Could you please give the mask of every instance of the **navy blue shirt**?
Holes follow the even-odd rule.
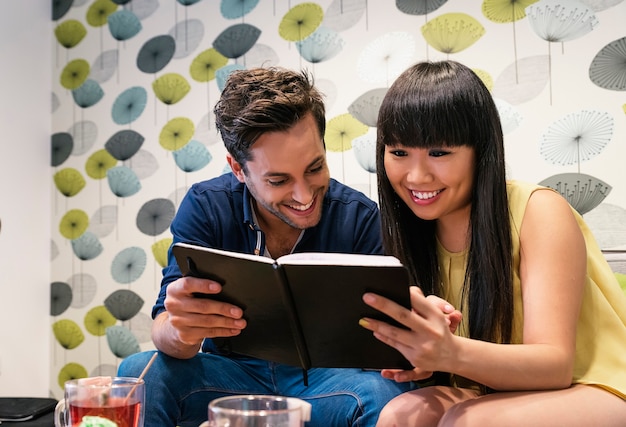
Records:
[[[263,255],[265,248],[265,237],[263,232],[254,224],[249,190],[231,172],[221,176],[194,184],[184,197],[170,227],[173,238],[173,243],[182,242],[238,252]],[[382,254],[382,239],[379,210],[375,202],[361,193],[331,178],[328,190],[323,201],[321,220],[316,226],[306,229],[300,240],[292,252],[328,252],[370,254]],[[163,270],[163,276],[160,293],[152,311],[153,318],[163,311],[167,285],[182,276],[170,247],[168,254],[168,264]]]

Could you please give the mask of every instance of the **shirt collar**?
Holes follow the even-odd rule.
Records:
[[[243,207],[243,220],[244,224],[249,225],[252,229],[259,228],[256,226],[255,217],[253,209],[251,199],[252,201],[252,196],[248,189],[244,183],[243,188],[243,199],[242,203]]]

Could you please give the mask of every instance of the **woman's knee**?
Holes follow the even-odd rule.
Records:
[[[459,389],[450,387],[430,386],[402,394],[390,401],[382,410],[379,419],[378,427],[393,427],[409,426],[418,427],[435,426],[439,425],[440,421],[445,418],[448,411],[460,403],[477,396],[476,392],[469,390]]]
[[[396,397],[384,406],[379,416],[377,427],[400,427],[417,426],[421,427],[436,426],[438,421],[442,415],[441,409],[437,409],[439,405],[435,404],[429,394],[425,389],[421,389],[401,394]]]

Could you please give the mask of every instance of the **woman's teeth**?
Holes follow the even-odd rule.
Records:
[[[411,191],[411,194],[416,198],[421,200],[425,200],[430,199],[438,195],[442,190],[436,190],[438,191],[428,192],[423,192]]]

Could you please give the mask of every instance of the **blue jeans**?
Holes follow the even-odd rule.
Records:
[[[247,357],[228,357],[206,353],[200,353],[192,359],[181,360],[160,353],[144,378],[146,385],[145,427],[197,427],[208,418],[208,403],[214,399],[228,395],[245,394],[266,394],[296,397],[309,402],[312,406],[311,421],[305,425],[309,427],[374,427],[381,409],[391,399],[401,393],[417,387],[412,383],[398,383],[382,378],[379,372],[356,369],[313,368],[308,371],[308,387],[303,384],[303,372],[301,368],[283,365]],[[118,372],[119,376],[138,377],[153,355],[153,351],[134,354],[122,360]]]

